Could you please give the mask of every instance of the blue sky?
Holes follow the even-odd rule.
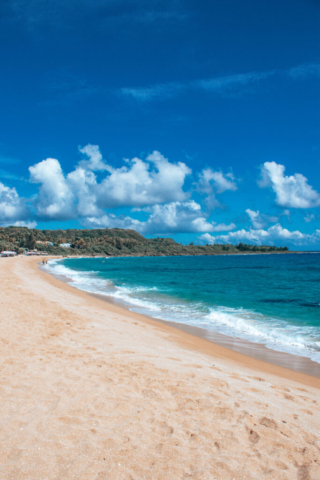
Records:
[[[320,249],[320,136],[320,3],[315,0],[227,0],[223,1],[81,0],[3,0],[0,5],[1,104],[0,129],[0,225],[35,225],[39,228],[85,228],[108,227],[133,228],[148,236],[169,236],[184,243],[242,242],[287,245],[291,248]]]

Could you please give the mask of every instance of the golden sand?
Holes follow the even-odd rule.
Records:
[[[153,321],[78,291],[38,269],[35,258],[1,258],[0,269],[1,290],[0,303],[1,377],[0,410],[0,480],[183,480],[229,480],[235,479],[320,480],[320,379],[255,360],[179,330]]]

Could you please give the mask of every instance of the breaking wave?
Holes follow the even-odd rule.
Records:
[[[253,310],[242,308],[232,308],[224,306],[213,305],[200,301],[189,301],[164,288],[152,286],[151,288],[141,285],[117,285],[109,279],[103,277],[98,270],[85,270],[73,269],[65,265],[59,260],[53,260],[48,263],[46,269],[55,275],[62,277],[71,285],[79,289],[87,292],[111,297],[133,311],[164,320],[203,328],[233,337],[239,337],[255,343],[260,343],[272,349],[289,353],[308,357],[320,364],[320,327],[290,324],[284,319],[265,315]],[[289,298],[288,303],[292,303]]]

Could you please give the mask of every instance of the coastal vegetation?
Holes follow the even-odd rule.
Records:
[[[229,244],[199,245],[183,245],[169,238],[159,238],[147,239],[134,230],[115,229],[87,229],[47,230],[29,229],[25,227],[14,227],[0,227],[0,250],[11,250],[21,254],[26,250],[46,251],[51,255],[61,255],[66,256],[81,255],[134,256],[193,255],[207,255],[226,254],[286,252],[289,248],[285,247],[247,245],[242,243],[236,245]],[[60,247],[64,244],[70,247]]]

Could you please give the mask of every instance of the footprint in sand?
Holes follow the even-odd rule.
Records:
[[[268,428],[271,428],[275,430],[277,429],[277,423],[273,420],[266,417],[264,417],[260,420],[260,424]]]
[[[249,432],[249,441],[253,444],[257,444],[259,442],[260,438],[260,436],[255,431],[251,429],[250,431],[248,428]]]
[[[289,400],[294,402],[295,400],[293,396],[291,395],[285,394],[283,395],[286,400]]]

